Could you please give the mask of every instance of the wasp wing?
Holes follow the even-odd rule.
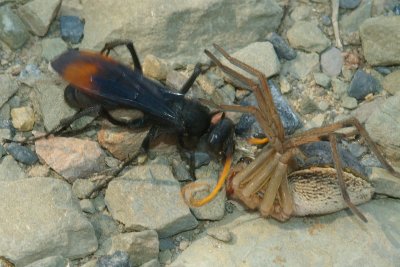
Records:
[[[123,107],[138,109],[161,121],[177,127],[181,126],[180,116],[167,104],[171,97],[165,97],[171,95],[164,87],[144,77],[141,73],[130,68],[104,55],[97,53],[85,51],[69,50],[61,55],[55,60],[51,64],[54,70],[73,86],[84,93],[93,97],[105,103],[109,103]],[[182,97],[184,95],[174,94],[174,97]]]

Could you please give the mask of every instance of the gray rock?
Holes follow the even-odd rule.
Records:
[[[145,166],[137,166],[118,179],[111,181],[107,188],[105,198],[106,204],[113,218],[123,223],[127,229],[134,230],[152,229],[157,230],[160,237],[166,237],[187,230],[192,229],[197,226],[197,222],[182,199],[180,190],[180,186],[173,176],[171,171],[166,165],[147,165]]]
[[[14,80],[11,76],[3,74],[0,74],[1,93],[0,96],[0,107],[4,105],[17,91],[18,89],[18,85],[15,79]]]
[[[334,77],[339,75],[341,71],[343,64],[343,59],[340,50],[334,47],[333,47],[321,54],[321,67],[323,72],[329,76]]]
[[[383,88],[388,92],[393,95],[399,92],[400,92],[400,70],[396,71],[395,71],[386,76],[385,77],[382,84]]]
[[[294,59],[297,55],[296,51],[292,48],[289,45],[281,36],[274,32],[271,32],[271,33],[267,35],[266,40],[270,42],[273,46],[278,57],[283,59],[290,60]]]
[[[329,88],[331,81],[330,77],[323,73],[314,73],[314,79],[316,83],[317,84],[325,88]]]
[[[73,195],[69,184],[58,179],[37,177],[9,182],[0,182],[0,194],[3,200],[0,204],[0,226],[0,254],[12,259],[19,267],[47,257],[58,255],[72,259],[80,258],[92,253],[97,249],[97,240],[92,226],[82,213],[77,200]]]
[[[293,11],[291,12],[290,17],[295,21],[305,20],[309,19],[312,11],[311,7],[307,5],[300,5],[296,7],[295,7]]]
[[[359,29],[361,24],[366,20],[371,17],[371,13],[372,1],[370,0],[365,0],[359,7],[347,15],[342,16],[339,22],[339,26],[341,37],[345,43],[354,44],[359,44],[360,42]]]
[[[333,78],[332,81],[332,86],[333,94],[335,99],[341,99],[342,97],[347,95],[348,87],[349,87],[348,83],[342,81],[336,78]]]
[[[35,83],[35,89],[37,101],[39,102],[41,112],[45,128],[49,131],[58,126],[61,120],[70,117],[76,113],[74,109],[68,106],[68,105],[64,100],[64,91],[66,84],[60,85],[56,85],[52,79],[43,79]]]
[[[363,155],[363,154],[367,152],[367,148],[364,146],[359,145],[361,144],[355,143],[350,143],[347,147],[352,155],[358,158]]]
[[[111,1],[99,1],[94,5],[88,2],[83,2],[84,17],[86,21],[85,30],[82,46],[98,50],[102,48],[106,41],[120,37],[133,40],[139,55],[153,54],[161,58],[169,59],[173,58],[179,62],[196,62],[207,59],[203,52],[204,48],[209,47],[212,43],[216,43],[226,48],[236,49],[255,41],[263,39],[270,32],[276,30],[280,23],[283,13],[282,8],[273,0],[265,0],[255,3],[249,0],[243,1],[218,0],[185,2],[175,5],[165,5],[165,1],[155,0],[138,2],[133,5],[128,3],[124,0]]]
[[[131,265],[129,262],[129,255],[124,251],[117,251],[111,255],[106,255],[99,258],[96,263],[95,267],[131,267]]]
[[[91,200],[89,199],[83,199],[79,201],[80,205],[80,206],[83,212],[89,213],[92,214],[96,212],[96,210]]]
[[[289,221],[282,224],[270,219],[260,218],[256,219],[254,215],[245,215],[224,226],[230,230],[235,237],[235,242],[226,244],[209,236],[203,237],[195,241],[184,251],[178,257],[170,266],[174,267],[183,266],[189,267],[194,266],[232,266],[239,262],[246,262],[246,266],[274,266],[283,264],[289,266],[319,266],[330,265],[333,259],[338,266],[397,266],[400,250],[397,240],[400,233],[400,227],[398,223],[400,211],[400,204],[398,200],[388,199],[373,200],[359,208],[367,218],[369,223],[363,224],[353,216],[349,216],[348,212],[344,211],[329,215],[307,218],[293,218]],[[326,255],[326,247],[330,248]]]
[[[373,167],[371,175],[369,177],[370,181],[374,187],[375,189],[375,193],[382,194],[392,197],[396,198],[400,198],[400,182],[399,178],[392,175],[385,169]]]
[[[370,65],[391,65],[400,64],[400,27],[397,26],[400,24],[400,16],[392,16],[390,17],[379,17],[371,18],[363,22],[360,28],[360,36],[362,41],[362,45],[365,58]]]
[[[86,178],[94,173],[99,172],[105,169],[104,158],[105,154],[97,142],[75,138],[57,137],[52,138],[36,140],[35,145],[37,155],[53,169],[70,182],[74,182],[78,178]]]
[[[32,151],[29,147],[23,146],[16,143],[10,143],[6,148],[7,152],[11,155],[18,161],[22,163],[27,165],[31,165],[35,164],[38,160],[36,153]]]
[[[53,19],[56,15],[58,11],[61,4],[61,0],[34,0],[25,4],[18,9],[19,14],[22,20],[28,25],[29,25],[32,32],[39,36],[43,36],[46,34]]]
[[[267,81],[275,104],[286,134],[292,134],[297,129],[301,126],[301,122],[297,114],[293,110],[290,106],[285,98],[283,97],[278,88],[272,81]],[[241,116],[239,123],[235,126],[235,130],[237,134],[242,135],[249,135],[251,136],[263,133],[259,125],[254,116],[246,113]],[[255,98],[254,93],[243,99],[240,104],[242,105],[249,106],[247,105],[257,106],[257,102]]]
[[[60,27],[61,37],[66,41],[71,43],[72,44],[76,44],[80,42],[83,37],[84,25],[84,23],[79,17],[75,16],[61,16],[60,19]]]
[[[0,6],[0,39],[5,43],[12,49],[17,49],[22,47],[26,42],[29,38],[29,34],[25,26],[19,17],[7,6]]]
[[[257,43],[252,43],[245,47],[237,51],[231,55],[258,70],[262,72],[267,78],[274,75],[278,73],[280,68],[280,63],[274,49],[272,44],[268,42],[255,42]],[[230,64],[226,59],[222,59],[222,63],[236,70],[240,73],[249,78],[255,79],[253,75],[251,75],[244,71]],[[244,84],[240,83],[236,80],[233,80],[234,83],[239,86],[244,86]]]
[[[63,41],[59,38],[46,38],[41,42],[42,46],[42,57],[49,61],[53,60],[56,57],[67,50],[68,47],[64,41]]]
[[[321,21],[324,26],[330,26],[332,23],[330,16],[326,15],[324,15],[321,17]]]
[[[357,99],[356,99],[352,97],[345,96],[342,98],[342,102],[341,104],[344,108],[349,109],[351,110],[356,108],[357,106]]]
[[[20,82],[29,86],[30,87],[34,87],[35,83],[41,78],[41,72],[39,68],[36,64],[27,64],[24,69],[20,72],[19,77],[18,77]]]
[[[376,71],[383,75],[387,75],[391,73],[391,72],[390,68],[386,67],[382,67],[378,66],[374,68]]]
[[[191,210],[193,214],[197,219],[202,220],[213,220],[213,221],[222,219],[225,213],[225,208],[226,192],[223,188],[214,199],[210,202],[203,206],[199,207],[192,207]],[[202,191],[198,192],[191,192],[191,189],[187,190],[187,196],[188,200],[192,195],[195,199],[201,199],[207,196],[216,185],[218,177],[214,177],[214,179],[208,178],[210,179],[199,179],[192,185],[201,185],[208,186],[209,190]]]
[[[94,206],[96,210],[100,212],[104,210],[106,207],[105,203],[104,196],[103,194],[99,194],[97,197],[92,200]]]
[[[295,48],[304,50],[307,52],[321,52],[330,46],[330,41],[318,27],[317,25],[311,22],[301,21],[297,21],[287,32],[287,37],[289,42],[291,46]]]
[[[88,179],[77,179],[73,182],[72,189],[72,190],[76,197],[77,197],[80,199],[82,199],[90,197],[90,196],[96,187],[96,183],[95,183]]]
[[[400,93],[386,99],[380,107],[373,112],[369,112],[369,116],[366,122],[365,127],[368,132],[370,136],[381,148],[384,152],[387,157],[398,164],[400,164],[400,135],[395,133],[399,133],[400,129],[399,117],[400,111]]]
[[[312,72],[318,72],[319,70],[319,55],[316,53],[308,53],[300,52],[300,50],[297,54],[297,57],[293,60],[286,62],[283,67],[282,73],[287,73],[291,74],[294,78],[302,80],[305,79],[308,74]]]
[[[360,4],[361,0],[340,0],[339,2],[339,6],[340,8],[349,9],[353,9],[355,8]]]
[[[90,221],[93,226],[96,236],[98,240],[99,244],[103,244],[104,242],[112,236],[119,234],[118,227],[117,223],[113,220],[110,216],[102,214],[94,214],[96,215],[90,217]]]
[[[382,88],[378,80],[376,79],[371,75],[360,69],[359,68],[354,75],[349,87],[348,91],[348,95],[357,99],[358,100],[363,100],[365,96],[366,96],[371,93],[375,94],[381,91],[383,89]]]
[[[70,264],[69,260],[59,255],[55,256],[53,256],[42,259],[34,262],[25,266],[26,267],[66,267],[70,266]]]
[[[12,181],[22,179],[26,177],[26,175],[22,168],[17,163],[12,156],[5,156],[0,164],[0,181]]]
[[[159,251],[159,242],[157,232],[153,230],[148,230],[146,231],[138,232],[124,233],[112,236],[109,241],[110,246],[108,249],[107,254],[112,254],[118,251],[122,251],[127,253],[129,257],[129,262],[131,266],[135,267],[145,263],[153,259],[157,259]]]
[[[309,114],[310,114],[317,111],[318,109],[318,107],[314,100],[312,99],[308,96],[304,96],[301,100],[301,108],[300,113],[304,115]]]

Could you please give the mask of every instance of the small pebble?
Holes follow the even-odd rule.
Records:
[[[82,199],[80,202],[80,206],[83,212],[89,213],[92,214],[96,212],[96,210],[91,200],[87,199]]]
[[[332,47],[332,48],[321,54],[321,67],[323,72],[329,76],[334,77],[340,74],[343,64],[343,59],[340,50],[334,47]]]
[[[351,109],[351,110],[356,108],[357,106],[357,100],[355,98],[346,96],[342,98],[342,104],[341,104],[344,108]]]
[[[375,94],[381,91],[383,89],[382,88],[378,80],[373,77],[373,76],[360,69],[355,73],[351,82],[350,85],[348,92],[349,96],[356,98],[358,100],[363,100],[367,95],[371,93]]]
[[[316,83],[317,84],[325,88],[328,88],[330,86],[331,80],[329,76],[323,73],[314,73],[314,79]]]
[[[272,44],[278,57],[283,59],[290,60],[294,59],[297,55],[296,51],[292,48],[289,45],[281,36],[274,32],[270,32],[272,33],[268,34],[266,39]]]
[[[329,106],[330,107],[329,103],[323,100],[322,100],[318,102],[318,107],[321,111],[325,111],[328,110]]]
[[[172,254],[170,250],[164,250],[159,253],[159,262],[162,264],[167,264],[171,263],[172,259]]]
[[[370,154],[367,154],[363,156],[360,162],[363,165],[367,167],[378,167],[382,168],[382,166],[381,164],[376,157]]]
[[[210,159],[211,161],[209,154],[204,152],[197,152],[197,150],[194,154],[195,164],[195,168],[200,168],[198,167],[204,166],[210,163]]]
[[[330,16],[327,15],[323,15],[321,19],[322,19],[322,24],[326,26],[330,26],[332,22],[331,23],[331,19]]]
[[[76,44],[80,42],[83,36],[84,30],[84,23],[79,17],[75,16],[61,16],[60,19],[60,27],[61,35],[62,39],[72,44]]]
[[[32,108],[30,107],[22,107],[18,108],[14,108],[11,110],[11,114],[13,126],[17,129],[21,131],[29,131],[33,129],[33,126],[35,122],[34,112]]]
[[[92,202],[94,206],[97,211],[102,212],[106,207],[105,201],[104,199],[104,195],[100,194],[97,197],[92,200]]]
[[[400,4],[398,4],[394,6],[393,9],[394,14],[398,16],[399,14],[400,16]]]
[[[173,240],[171,239],[173,238],[163,238],[159,239],[159,250],[162,251],[171,249],[175,249],[176,246]]]
[[[22,146],[18,144],[14,143],[10,143],[6,148],[7,152],[14,157],[14,159],[22,163],[27,165],[31,165],[35,164],[38,160],[36,153],[32,151],[32,150],[25,146]]]
[[[339,7],[345,9],[353,9],[355,8],[360,4],[361,0],[340,0],[339,3]]]
[[[382,74],[383,75],[387,75],[391,73],[391,70],[389,68],[385,67],[377,66],[379,67],[375,67],[375,70]]]

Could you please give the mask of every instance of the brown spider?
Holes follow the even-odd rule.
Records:
[[[214,46],[229,62],[257,78],[258,84],[229,67],[224,65],[209,51],[205,50],[206,55],[225,73],[241,82],[255,94],[259,107],[245,106],[219,105],[218,108],[225,111],[247,112],[253,114],[259,123],[270,144],[264,147],[258,157],[232,178],[230,185],[233,196],[239,199],[251,209],[258,209],[262,216],[271,216],[281,221],[287,220],[293,212],[293,201],[288,184],[287,176],[292,170],[290,164],[295,154],[299,152],[298,146],[318,141],[324,138],[328,138],[330,142],[336,174],[341,192],[345,202],[350,209],[364,221],[367,221],[365,217],[350,200],[344,180],[344,174],[337,146],[337,137],[354,135],[358,132],[365,140],[371,150],[377,157],[381,164],[393,175],[400,177],[399,173],[392,168],[382,155],[360,122],[355,118],[349,119],[289,136],[285,136],[283,125],[278,114],[265,76],[259,71],[231,56],[219,46],[214,44]],[[343,135],[335,131],[349,126],[355,126],[354,133]],[[225,179],[223,174],[218,184]],[[213,194],[209,194],[208,199],[212,198]],[[215,188],[213,193],[219,189]],[[192,198],[190,204],[194,203]],[[207,203],[203,200],[202,204]]]

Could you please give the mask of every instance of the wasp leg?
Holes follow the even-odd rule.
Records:
[[[134,70],[139,72],[142,73],[142,68],[137,54],[132,41],[128,40],[116,40],[106,43],[100,53],[102,54],[104,53],[108,56],[111,50],[119,46],[126,46],[130,53],[132,58],[133,63],[135,68]]]
[[[197,63],[195,66],[195,67],[192,74],[189,78],[181,88],[179,91],[180,93],[185,94],[186,94],[191,87],[194,83],[196,79],[201,73],[201,67],[200,63]]]

